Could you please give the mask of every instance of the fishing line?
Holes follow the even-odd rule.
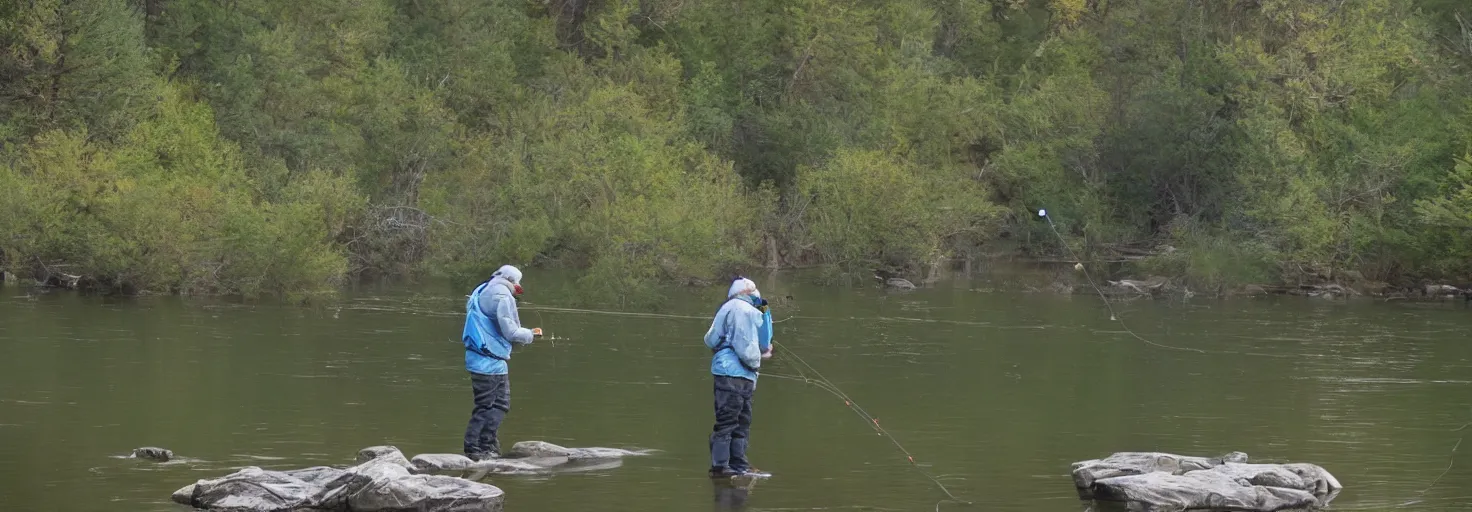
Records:
[[[828,392],[838,398],[877,432],[891,441],[898,450],[905,455],[911,466],[941,490],[949,498],[937,501],[935,509],[939,511],[940,505],[947,502],[968,505],[973,505],[970,501],[963,500],[954,495],[940,480],[932,475],[917,463],[912,453],[901,444],[894,436],[881,426],[879,420],[870,414],[850,396],[784,343],[782,351],[785,356],[789,355],[798,365],[794,367],[800,375],[796,376],[768,373],[764,375],[777,378],[804,382]],[[530,306],[523,309],[541,312],[594,314],[650,318],[707,320],[702,316],[697,316],[601,310],[539,306]],[[923,319],[908,319],[888,318],[895,321],[928,321]],[[798,317],[789,317],[781,320],[774,320],[773,324],[794,319]],[[774,346],[779,344],[773,340]]]
[[[1151,341],[1139,335],[1129,328],[1119,316],[1108,299],[1093,279],[1082,262],[1072,250],[1064,239],[1046,210],[1040,209],[1037,214],[1046,220],[1051,230],[1074,261],[1079,262],[1077,269],[1083,272],[1090,285],[1098,294],[1110,312],[1112,320],[1118,322],[1125,331],[1136,339],[1149,345],[1167,349],[1194,352],[1204,354],[1212,353],[1259,356],[1266,357],[1298,357],[1289,355],[1228,351],[1208,351],[1199,349],[1169,346]],[[1455,456],[1465,438],[1465,433],[1454,445],[1449,455],[1448,465],[1439,476],[1434,479],[1429,486],[1419,492],[1418,496],[1423,496],[1438,484],[1453,468],[1455,461]],[[1472,427],[1472,422],[1469,422],[1451,432],[1462,432]],[[1424,501],[1414,499],[1398,505],[1402,507]],[[1302,357],[1323,357],[1323,354],[1306,354]]]
[[[888,438],[907,458],[918,472],[937,486],[948,498],[936,502],[936,511],[942,503],[973,504],[957,497],[938,479],[916,463],[912,454],[871,415],[849,396],[792,350],[784,343],[783,353],[788,354],[801,366],[795,366],[798,376],[775,373],[763,373],[770,377],[807,383],[844,401],[846,406],[878,432]],[[1215,351],[1171,346],[1154,342],[1141,336],[1126,325],[1086,268],[1079,268],[1111,314],[1111,320],[1119,323],[1129,335],[1148,345],[1164,349],[1194,352],[1204,354],[1213,353],[1277,357],[1294,357],[1284,355],[1247,352]],[[545,306],[527,305],[521,309],[537,312],[540,321],[544,312],[689,320],[708,320],[706,316],[699,316]],[[825,317],[793,315],[772,322],[781,323],[797,319],[820,321],[865,321],[948,324],[992,327],[1002,329],[1010,327],[978,322],[898,317]],[[378,311],[445,316],[453,313],[416,308],[386,307],[358,305],[343,309]],[[1447,467],[1428,486],[1416,495],[1423,496],[1438,485],[1454,467],[1456,455],[1466,434],[1452,447]],[[1046,219],[1053,233],[1075,261],[1081,261],[1068,245],[1045,210],[1040,210],[1039,215]],[[1400,504],[1400,508],[1430,500],[1414,499]],[[1452,431],[1459,432],[1472,428],[1472,421]],[[817,379],[806,374],[803,367],[815,374]],[[1304,356],[1324,356],[1320,354],[1308,354]],[[1363,510],[1358,507],[1343,510]],[[1036,326],[1031,328],[1045,328],[1049,326]]]
[[[941,481],[932,475],[917,463],[912,453],[901,444],[894,436],[881,426],[879,420],[870,414],[850,396],[784,343],[782,352],[797,362],[799,366],[794,366],[800,376],[776,374],[766,374],[773,377],[804,382],[826,391],[843,400],[847,406],[881,435],[890,440],[899,451],[905,455],[911,466],[941,490],[948,498],[937,502],[936,510],[940,510],[940,505],[948,502],[966,505],[972,505],[970,501],[963,500],[954,495]],[[542,311],[651,318],[705,320],[707,317],[697,316],[569,308],[530,305],[522,309],[537,311],[540,316]],[[889,320],[914,321],[927,321],[923,319],[904,319],[892,318]],[[796,317],[789,317],[781,320],[774,320],[773,324],[790,320]],[[807,376],[808,371],[817,378]],[[774,346],[779,343],[773,341]]]
[[[1091,287],[1095,290],[1110,313],[1110,320],[1118,322],[1124,331],[1136,339],[1150,346],[1171,350],[1193,352],[1203,354],[1213,353],[1283,358],[1300,357],[1291,355],[1228,351],[1209,351],[1201,349],[1174,346],[1158,343],[1142,337],[1126,325],[1102,290],[1093,279],[1087,268],[1069,246],[1056,227],[1051,217],[1047,214],[1046,210],[1040,209],[1037,214],[1046,220],[1052,232],[1058,239],[1063,248],[1069,253],[1070,258],[1079,263],[1075,268],[1083,273]]]
[[[1048,326],[995,326],[991,323],[971,321],[923,318],[874,316],[862,317],[831,317],[792,315],[778,320],[774,320],[774,324],[797,320],[850,322],[855,321],[869,321],[903,323],[923,323],[991,327],[1002,329],[1015,329],[1019,328],[1036,329],[1046,328]],[[701,316],[608,310],[586,309],[549,306],[539,306],[528,303],[524,306],[520,306],[519,310],[543,312],[574,314],[592,314],[614,316],[692,320],[709,320],[709,317]],[[463,315],[463,311],[424,309],[417,308],[352,305],[341,308],[350,311],[363,311],[386,312],[451,317]]]
[[[973,503],[957,497],[938,479],[932,475],[917,463],[913,454],[900,443],[895,436],[881,426],[879,420],[870,414],[850,396],[784,343],[782,352],[785,356],[789,355],[799,365],[794,367],[800,375],[794,376],[770,373],[764,375],[785,379],[805,382],[825,391],[844,401],[845,405],[873,428],[877,432],[891,441],[900,452],[904,454],[912,467],[941,490],[949,498],[938,501],[935,508],[938,512],[941,504],[946,502],[969,505]],[[810,371],[813,377],[807,376]],[[779,344],[773,340],[774,346]]]
[[[544,311],[561,313],[601,314],[601,315],[655,318],[708,320],[708,317],[700,316],[681,315],[623,311],[600,310],[546,306],[528,306],[520,309],[535,311]]]
[[[984,322],[906,317],[829,317],[793,315],[772,322],[776,324],[794,320],[831,321],[871,321],[905,323],[926,323],[990,327],[994,325]],[[531,311],[545,311],[555,313],[588,314],[649,318],[681,319],[696,320],[710,320],[705,316],[698,316],[610,310],[602,310],[529,305],[520,309]],[[1043,326],[1025,326],[1021,328],[1043,328]],[[999,328],[1017,328],[1004,326]]]
[[[1455,456],[1458,450],[1465,439],[1465,434],[1462,434],[1452,448],[1448,456],[1448,465],[1426,488],[1421,490],[1417,495],[1424,498],[1425,494],[1437,485],[1452,469],[1455,463]],[[1455,429],[1451,430],[1452,433],[1463,432],[1472,426],[1472,422],[1468,422]],[[1420,499],[1413,499],[1399,505],[1401,507],[1418,503],[1424,501]]]

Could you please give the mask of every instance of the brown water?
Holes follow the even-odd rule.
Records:
[[[1259,460],[1316,462],[1346,484],[1336,510],[1472,510],[1472,459],[1451,464],[1460,426],[1472,420],[1472,311],[1460,304],[1350,303],[1296,299],[1123,303],[1116,306],[1134,331],[1156,343],[1212,351],[1205,354],[1150,346],[1121,331],[1097,298],[984,293],[959,285],[890,296],[873,289],[815,288],[763,282],[767,297],[792,294],[796,301],[776,309],[778,352],[768,374],[797,374],[784,350],[798,353],[861,404],[955,494],[994,511],[1082,510],[1067,475],[1070,462],[1132,449],[1211,455],[1239,449]],[[406,453],[457,452],[471,401],[458,338],[464,291],[377,292],[350,297],[340,310],[159,298],[112,300],[61,293],[28,296],[28,288],[0,288],[0,504],[4,510],[175,511],[168,494],[183,485],[250,465],[277,468],[348,464],[360,447],[393,443]],[[513,407],[502,433],[505,443],[534,438],[567,445],[650,448],[659,452],[605,471],[544,477],[499,477],[491,481],[508,491],[507,511],[680,511],[717,509],[720,496],[704,474],[711,407],[708,353],[699,342],[720,291],[672,298],[668,313],[702,318],[642,317],[536,310],[561,303],[558,296],[527,295],[522,317],[551,335],[516,355],[512,363]],[[773,474],[735,504],[748,510],[933,510],[942,493],[909,465],[902,454],[830,394],[801,382],[764,377],[757,392],[751,458]],[[184,462],[162,465],[116,457],[146,444],[171,448]]]

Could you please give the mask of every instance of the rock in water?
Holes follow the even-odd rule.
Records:
[[[500,512],[505,494],[497,487],[473,481],[488,473],[507,474],[546,473],[552,471],[583,471],[618,467],[623,457],[647,454],[642,452],[609,448],[568,448],[548,443],[532,441],[515,444],[510,451],[511,457],[476,462],[457,454],[422,454],[410,461],[394,446],[374,446],[359,451],[356,466],[343,469],[316,467],[287,471],[272,471],[249,467],[218,479],[200,480],[175,492],[172,497],[175,502],[196,508],[237,512],[281,512],[301,510],[351,512]],[[471,473],[471,479],[426,474],[440,471]]]
[[[496,487],[455,477],[435,475],[413,475],[377,481],[348,497],[348,510],[355,512],[498,512],[502,511],[503,491]]]
[[[356,460],[360,464],[375,460],[386,459],[404,468],[412,468],[413,466],[400,450],[393,446],[374,446],[360,450]]]
[[[501,512],[504,491],[491,485],[453,477],[409,474],[408,463],[399,451],[390,447],[375,447],[361,451],[360,458],[373,457],[356,466],[345,469],[318,467],[282,472],[250,467],[218,479],[198,481],[175,492],[172,497],[175,502],[197,508],[235,512],[281,512],[299,510],[354,512]]]
[[[395,447],[391,446],[377,446],[361,449],[358,454],[357,461],[361,464],[365,464],[369,462],[387,462],[405,469],[412,471],[414,467],[410,460]]]
[[[166,462],[173,459],[174,455],[172,451],[163,448],[151,447],[135,448],[132,453],[132,457],[140,459],[144,459],[159,462]]]
[[[325,487],[329,485],[332,481],[342,477],[348,474],[347,470],[321,466],[295,470],[284,471],[283,473],[313,485]]]
[[[317,490],[315,486],[281,472],[264,470],[257,467],[248,467],[219,479],[201,480],[174,493],[173,499],[181,504],[203,509],[224,510],[243,512],[270,512],[294,510],[311,506],[309,500]]]
[[[1217,458],[1189,457],[1157,452],[1124,452],[1099,460],[1082,461],[1073,465],[1073,477],[1081,498],[1143,505],[1148,510],[1174,511],[1203,509],[1263,512],[1309,508],[1327,505],[1342,488],[1338,480],[1321,467],[1311,464],[1248,464],[1246,454],[1236,452]]]
[[[190,484],[174,492],[171,496],[172,501],[181,505],[192,506],[194,494],[197,484]]]
[[[619,467],[624,457],[648,455],[648,451],[635,451],[622,449],[597,447],[583,448],[571,448],[540,441],[525,441],[514,444],[503,457],[476,462],[457,454],[423,454],[415,456],[411,461],[413,472],[421,474],[439,474],[443,473],[469,475],[472,480],[488,474],[543,474],[553,472],[593,471]]]
[[[462,455],[456,454],[419,454],[410,460],[415,472],[422,473],[441,471],[458,471],[470,468],[474,461]]]
[[[384,454],[383,458],[368,461],[343,471],[336,478],[326,473],[320,475],[319,489],[313,496],[310,502],[313,507],[329,510],[356,510],[351,507],[353,498],[365,489],[384,486],[387,481],[410,476],[409,469],[399,465],[391,454]]]
[[[473,463],[469,469],[495,474],[537,474],[549,472],[567,465],[571,460],[566,457],[529,457],[527,458],[508,458],[492,459]]]
[[[606,459],[616,459],[631,456],[645,455],[644,453],[621,449],[596,447],[588,448],[568,448],[541,441],[525,441],[514,444],[507,453],[506,458],[551,458],[564,457],[571,460]]]
[[[1247,454],[1235,452],[1216,458],[1192,457],[1156,452],[1123,452],[1114,454],[1102,460],[1098,459],[1074,463],[1072,473],[1077,489],[1089,489],[1096,480],[1108,478],[1157,472],[1177,474],[1216,467],[1226,462],[1247,462]]]
[[[1165,511],[1208,510],[1256,511],[1267,512],[1309,508],[1318,504],[1317,499],[1311,494],[1293,489],[1246,485],[1228,475],[1208,470],[1178,475],[1158,473],[1116,477],[1095,482],[1094,499],[1101,501],[1114,501],[1144,504],[1147,510]]]

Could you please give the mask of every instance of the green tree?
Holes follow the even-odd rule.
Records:
[[[109,140],[124,133],[138,114],[153,100],[151,53],[144,43],[142,18],[123,0],[40,0],[28,2],[8,2],[0,8],[0,77],[0,113],[0,143],[15,144],[50,129],[85,130],[92,137]]]

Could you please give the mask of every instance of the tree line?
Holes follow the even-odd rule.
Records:
[[[107,291],[310,296],[330,294],[349,279],[426,274],[477,278],[504,262],[582,269],[591,296],[653,297],[655,284],[693,282],[751,267],[816,267],[829,279],[867,278],[875,268],[903,273],[1006,254],[1115,260],[1208,287],[1253,282],[1407,283],[1472,277],[1472,108],[1472,6],[1455,0],[36,0],[0,4],[0,266],[15,274],[71,279]],[[1036,216],[1045,207],[1058,231]]]

